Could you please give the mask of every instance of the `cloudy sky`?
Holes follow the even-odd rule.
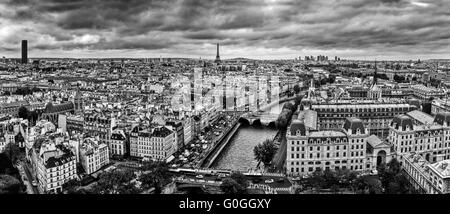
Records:
[[[20,57],[20,41],[26,38],[29,42],[29,57],[170,57],[215,58],[215,43],[221,43],[221,58],[247,57],[257,59],[278,59],[321,54],[346,58],[371,59],[403,59],[450,58],[450,0],[20,0],[19,0],[0,0],[0,56],[13,57]]]

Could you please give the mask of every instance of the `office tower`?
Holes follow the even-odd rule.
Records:
[[[28,63],[27,48],[27,40],[22,40],[22,58],[21,62],[22,64],[26,64]]]

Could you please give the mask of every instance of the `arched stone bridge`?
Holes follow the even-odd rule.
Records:
[[[253,125],[261,125],[275,127],[275,123],[278,117],[278,114],[274,114],[269,112],[249,112],[245,114],[244,114],[240,117],[239,122],[246,124]]]

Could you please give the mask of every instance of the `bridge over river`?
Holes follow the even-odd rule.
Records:
[[[242,123],[246,123],[250,125],[262,125],[271,127],[275,127],[275,122],[277,119],[282,109],[282,104],[288,101],[296,99],[294,98],[296,97],[287,98],[289,97],[284,97],[280,99],[272,102],[260,108],[260,110],[255,112],[248,112],[242,115],[239,121]]]
[[[275,122],[282,109],[282,105],[284,102],[292,100],[294,98],[285,98],[273,102],[261,108],[261,111],[257,112],[248,112],[243,114],[239,120],[221,140],[205,157],[199,164],[199,167],[208,168],[217,168],[237,170],[243,170],[256,169],[257,165],[257,161],[254,158],[253,147],[267,139],[273,140],[279,130],[275,130]],[[255,125],[259,123],[262,125]]]

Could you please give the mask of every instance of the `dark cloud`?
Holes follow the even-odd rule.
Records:
[[[15,34],[19,34],[30,41],[30,47],[39,50],[147,50],[151,51],[168,50],[175,52],[189,51],[218,42],[237,51],[256,48],[300,50],[306,49],[319,51],[336,50],[352,50],[356,52],[376,55],[385,52],[400,54],[419,53],[423,54],[442,53],[449,49],[450,15],[450,7],[446,0],[315,0],[180,0],[8,0],[0,4],[0,25],[6,33],[0,34],[0,43],[4,45],[3,50],[9,50],[15,45],[17,39]]]

